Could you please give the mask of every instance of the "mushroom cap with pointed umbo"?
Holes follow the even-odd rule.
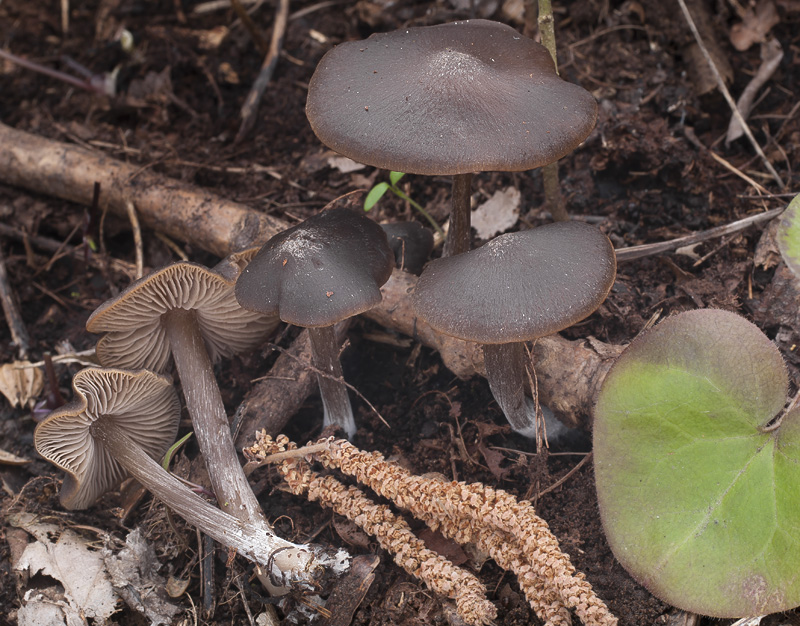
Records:
[[[271,316],[278,316],[285,322],[308,328],[329,326],[370,309],[382,300],[380,288],[389,278],[394,266],[394,256],[383,229],[363,214],[346,208],[332,208],[324,210],[301,223],[276,235],[266,243],[237,280],[235,294],[242,307]]]
[[[67,472],[60,494],[61,503],[68,509],[82,509],[91,505],[104,493],[119,483],[128,474],[108,451],[93,439],[91,426],[98,419],[110,419],[125,429],[127,434],[152,458],[160,459],[174,442],[180,419],[180,404],[171,380],[164,376],[146,370],[130,371],[114,369],[88,368],[77,373],[73,378],[74,400],[54,411],[36,428],[34,436],[35,447],[41,456]]]
[[[323,143],[351,159],[388,170],[430,175],[452,175],[483,171],[525,171],[553,162],[575,149],[596,125],[597,104],[588,90],[559,78],[547,49],[500,22],[478,19],[432,26],[402,29],[340,44],[324,55],[310,81],[306,111],[311,127]]]
[[[278,320],[242,308],[236,300],[234,293],[235,281],[250,257],[254,256],[256,249],[226,258],[212,270],[192,262],[178,262],[165,267],[135,282],[119,295],[103,304],[89,317],[86,326],[91,333],[106,333],[98,342],[97,355],[102,365],[133,369],[142,368],[163,372],[169,360],[170,349],[161,320],[162,316],[174,309],[193,310],[212,362],[255,347],[261,343],[278,324]]]
[[[603,302],[613,284],[616,273],[616,259],[612,244],[600,230],[581,222],[559,222],[528,230],[500,235],[479,248],[459,255],[430,261],[416,285],[412,300],[415,313],[437,331],[465,340],[486,344],[499,344],[527,341],[555,333],[587,317]]]

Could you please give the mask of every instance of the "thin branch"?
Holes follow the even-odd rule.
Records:
[[[11,335],[12,341],[16,346],[19,359],[25,359],[30,345],[30,337],[19,309],[16,298],[9,281],[5,260],[1,248],[0,250],[0,301]]]
[[[754,149],[761,159],[764,166],[781,188],[786,186],[779,175],[767,158],[751,131],[724,82],[700,34],[684,0],[678,0],[679,5],[699,47],[716,80],[719,89],[725,98],[735,118],[741,127]]]
[[[680,248],[702,242],[707,240],[721,237],[742,231],[750,226],[771,220],[785,210],[784,206],[758,214],[704,231],[666,241],[652,243],[617,249],[616,256],[618,262],[627,261],[676,250]]]
[[[289,0],[280,0],[275,16],[269,50],[263,62],[261,70],[250,91],[241,110],[242,121],[235,139],[235,143],[241,142],[254,125],[260,102],[264,92],[271,79],[277,64],[288,20],[289,6]]]
[[[140,279],[144,275],[143,252],[143,243],[140,225],[133,202],[126,200],[125,207],[132,229],[135,247],[136,273],[136,279]]]

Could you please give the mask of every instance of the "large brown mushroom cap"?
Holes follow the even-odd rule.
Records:
[[[243,272],[236,284],[236,296],[242,307],[271,316],[278,316],[285,322],[308,328],[327,326],[370,309],[381,301],[380,287],[390,278],[394,263],[394,257],[383,229],[363,214],[344,208],[331,208],[323,211],[270,239]]]
[[[413,306],[418,316],[438,331],[464,340],[487,344],[498,344],[526,341],[558,332],[591,314],[604,300],[613,284],[616,273],[616,260],[612,244],[600,230],[581,222],[558,222],[529,230],[501,235],[479,248],[460,255],[434,260],[427,265],[416,286],[413,296]]]
[[[584,88],[558,78],[550,55],[544,47],[502,23],[484,20],[473,20],[372,35],[367,40],[342,43],[323,56],[310,82],[306,111],[310,124],[321,141],[336,151],[359,162],[386,169],[419,174],[453,175],[481,171],[523,171],[553,162],[575,149],[590,133],[596,121],[597,102]]]
[[[107,334],[97,344],[97,357],[103,365],[131,369],[144,368],[159,372],[165,371],[170,355],[170,349],[161,320],[163,315],[176,308],[194,312],[212,362],[255,347],[274,329],[278,321],[239,307],[234,294],[235,281],[250,252],[243,257],[236,256],[218,266],[219,272],[195,263],[181,262],[167,266],[137,281],[116,297],[104,303],[89,318],[86,326],[90,332]]]
[[[180,419],[180,404],[171,379],[145,370],[129,371],[111,369],[89,368],[77,373],[73,378],[74,400],[49,415],[47,419],[37,426],[34,437],[36,449],[46,459],[67,472],[60,495],[61,503],[68,509],[82,509],[91,505],[104,493],[120,482],[126,475],[126,471],[91,435],[91,425],[102,417],[113,420],[152,458],[160,459],[175,439]]]

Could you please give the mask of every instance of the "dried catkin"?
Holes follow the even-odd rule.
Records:
[[[567,555],[563,553],[545,521],[538,517],[529,502],[521,502],[505,491],[491,488],[479,483],[449,482],[415,476],[397,465],[386,461],[380,453],[360,451],[345,440],[331,440],[329,449],[313,455],[324,465],[339,469],[429,524],[442,530],[459,542],[477,542],[477,529],[488,526],[493,529],[507,533],[517,541],[523,558],[530,566],[525,579],[530,575],[547,595],[546,604],[553,604],[548,589],[555,590],[566,607],[572,608],[586,626],[614,626],[618,622],[582,575],[576,572]],[[527,587],[534,589],[533,579]]]
[[[353,486],[346,486],[332,476],[322,476],[311,470],[307,462],[299,458],[292,458],[281,462],[279,468],[290,490],[297,495],[306,495],[310,501],[316,501],[351,520],[371,535],[375,536],[381,546],[393,555],[396,563],[410,574],[420,579],[436,593],[455,600],[457,612],[464,621],[472,626],[481,626],[492,623],[496,616],[496,608],[485,598],[485,589],[477,578],[428,548],[411,530],[403,519],[395,515],[388,506],[375,504],[360,490]],[[272,441],[270,437],[260,434],[256,445],[246,451],[252,457],[261,457],[295,447],[283,435]]]

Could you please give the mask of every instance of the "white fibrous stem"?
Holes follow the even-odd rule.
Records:
[[[314,568],[321,565],[346,567],[347,557],[342,554],[330,556],[317,546],[297,546],[265,530],[262,525],[249,523],[224,512],[205,501],[146,454],[125,432],[114,420],[102,417],[91,425],[92,435],[132,476],[185,520],[223,545],[233,549],[261,566],[277,587],[306,583],[313,578]]]
[[[308,328],[314,366],[326,375],[317,374],[324,411],[324,426],[337,425],[345,431],[349,440],[356,434],[356,426],[346,385],[344,384],[339,354],[339,347],[335,337],[334,326]]]
[[[483,350],[486,373],[493,396],[512,427],[517,433],[530,438],[536,438],[537,423],[535,405],[525,394],[526,370],[527,358],[523,342],[502,344],[483,344]]]
[[[319,572],[312,562],[314,558],[307,546],[296,545],[277,537],[269,524],[244,473],[236,452],[226,412],[210,360],[193,311],[178,309],[165,314],[162,319],[168,338],[199,447],[205,461],[211,483],[221,509],[247,525],[281,543],[281,548],[275,551],[273,561],[274,569],[284,573],[276,577],[272,572],[269,579],[260,578],[272,593],[286,592],[283,582],[311,584]]]

